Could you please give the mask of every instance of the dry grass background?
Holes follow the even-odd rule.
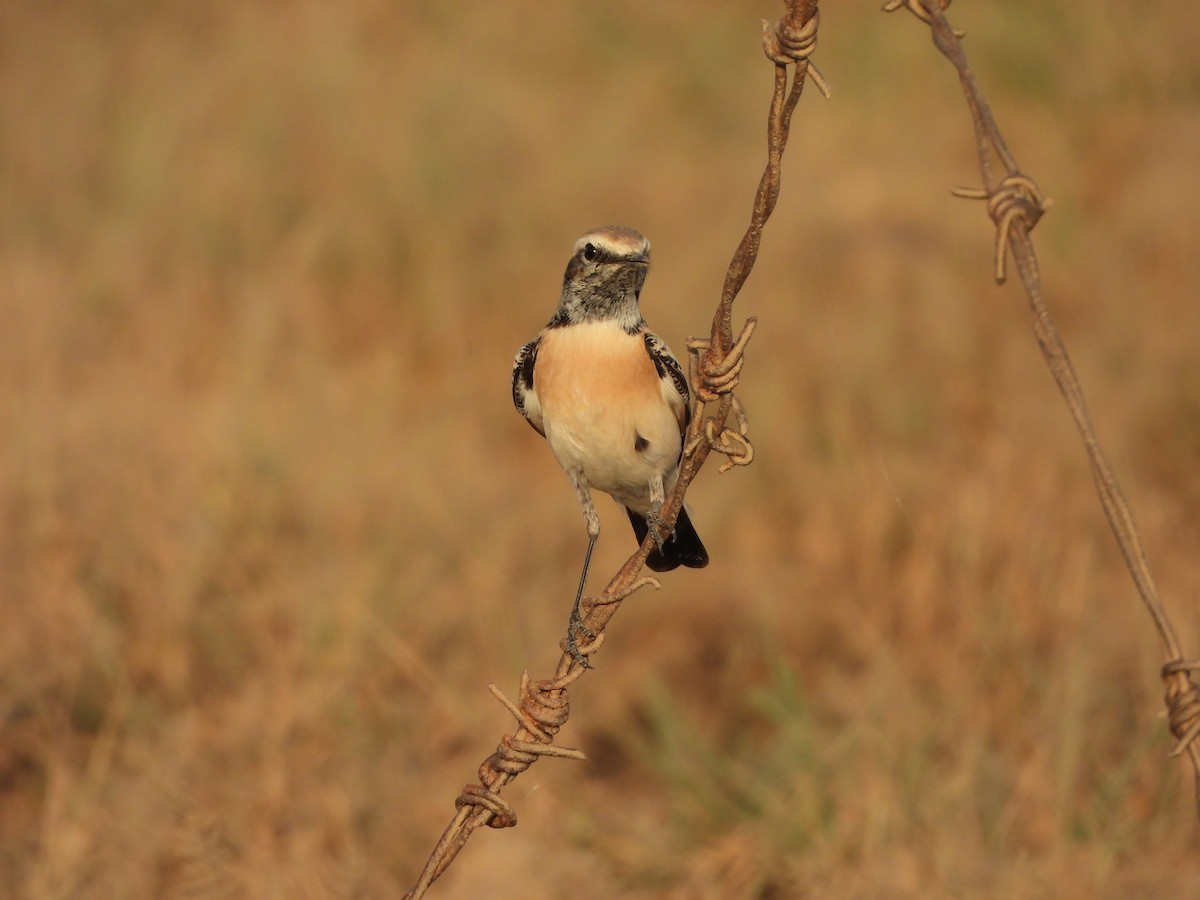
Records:
[[[570,241],[596,223],[630,223],[656,243],[644,310],[673,346],[704,330],[759,175],[771,71],[758,49],[758,18],[778,15],[774,3],[324,3],[203,4],[158,0],[65,4],[28,1],[0,11],[0,434],[0,895],[35,898],[394,896],[410,883],[452,810],[451,800],[510,723],[483,686],[552,667],[586,537],[567,481],[508,400],[510,356],[551,314]],[[479,835],[435,890],[439,897],[549,897],[566,882],[573,897],[1167,897],[1200,893],[1189,771],[1167,758],[1156,645],[1094,498],[1084,456],[1033,341],[1020,291],[990,286],[991,230],[980,205],[951,200],[946,188],[973,179],[970,127],[953,74],[912,17],[880,16],[874,3],[826,3],[818,62],[835,87],[832,104],[807,95],[796,116],[779,205],[739,311],[761,317],[742,390],[759,455],[752,468],[700,477],[690,498],[714,562],[626,603],[592,675],[576,687],[565,742],[585,748],[590,764],[543,762],[512,787],[519,828]],[[1182,635],[1196,651],[1200,501],[1200,13],[1192,3],[960,2],[952,11],[1011,146],[1057,204],[1036,231],[1047,289]],[[613,570],[633,548],[622,517],[608,504],[595,573]]]

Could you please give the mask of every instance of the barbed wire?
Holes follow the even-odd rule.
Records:
[[[749,317],[735,339],[732,327],[732,305],[757,260],[762,230],[779,197],[782,160],[790,131],[791,118],[808,76],[827,98],[829,85],[808,59],[815,47],[819,23],[818,0],[786,0],[787,12],[775,25],[763,22],[763,49],[776,68],[768,124],[768,159],[754,198],[750,223],[730,262],[708,338],[688,338],[692,408],[676,487],[660,513],[661,526],[668,532],[674,526],[688,488],[712,451],[727,457],[719,471],[750,463],[754,457],[745,409],[734,394],[745,362],[744,352],[758,321]],[[450,864],[478,827],[502,828],[516,826],[518,815],[500,791],[542,756],[586,760],[581,751],[552,744],[569,715],[568,687],[588,670],[561,646],[562,654],[553,677],[535,680],[523,673],[516,703],[493,684],[488,688],[514,718],[516,733],[502,737],[496,751],[479,766],[478,783],[467,784],[455,801],[457,813],[443,832],[406,900],[418,900]],[[585,598],[582,614],[586,630],[593,636],[577,650],[584,659],[602,646],[606,627],[624,599],[644,586],[660,586],[656,578],[641,574],[647,556],[655,546],[653,536],[648,536],[636,553],[627,560],[599,596]]]
[[[1011,255],[1029,300],[1037,342],[1068,407],[1087,453],[1097,494],[1140,597],[1159,634],[1167,660],[1160,672],[1166,686],[1165,699],[1170,729],[1177,741],[1170,755],[1188,754],[1195,774],[1195,801],[1200,816],[1200,699],[1200,693],[1189,674],[1200,668],[1200,661],[1185,659],[1174,627],[1159,597],[1133,516],[1098,441],[1079,382],[1062,339],[1043,300],[1035,250],[1030,233],[1049,205],[1033,179],[1022,173],[1007,146],[967,60],[960,39],[965,35],[951,26],[944,13],[951,0],[888,0],[882,8],[886,13],[906,8],[930,27],[935,47],[955,66],[972,117],[983,189],[954,188],[955,196],[986,200],[988,214],[996,226],[994,276],[998,284],[1007,278],[1007,259]],[[998,175],[993,163],[998,162],[1003,173]]]

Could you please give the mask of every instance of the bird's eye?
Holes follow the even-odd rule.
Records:
[[[595,245],[589,242],[584,246],[582,255],[585,260],[589,262],[593,262],[598,258],[599,254],[598,250]]]

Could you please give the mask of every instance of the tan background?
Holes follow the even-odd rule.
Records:
[[[680,354],[686,335],[704,331],[761,169],[771,70],[758,51],[758,18],[778,15],[777,3],[597,3],[29,2],[0,12],[0,894],[27,897],[392,897],[409,885],[477,765],[511,724],[484,688],[551,671],[586,538],[576,501],[546,447],[510,407],[509,361],[551,314],[572,240],[594,224],[628,223],[655,243],[644,313]],[[1175,897],[1200,894],[1190,772],[1167,756],[1157,645],[1098,509],[1081,448],[1035,347],[1021,293],[990,285],[990,230],[981,205],[951,199],[949,186],[976,183],[968,118],[952,73],[913,17],[827,2],[818,56],[835,97],[804,96],[785,163],[783,196],[736,314],[760,316],[742,391],[759,457],[750,469],[699,478],[690,499],[713,561],[707,571],[675,573],[622,608],[562,738],[591,754],[592,763],[541,762],[508,792],[522,819],[514,831],[477,834],[435,896],[627,897]],[[962,2],[951,9],[1017,158],[1057,202],[1036,232],[1049,296],[1186,644],[1196,652],[1200,491],[1200,17],[1193,3]],[[634,548],[624,517],[605,499],[594,585]]]

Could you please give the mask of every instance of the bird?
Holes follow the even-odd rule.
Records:
[[[702,569],[710,559],[685,507],[681,507],[672,532],[663,536],[658,513],[675,486],[690,412],[688,382],[679,363],[664,341],[649,329],[639,305],[650,262],[650,243],[641,233],[624,226],[607,226],[589,231],[576,241],[565,271],[558,307],[539,335],[518,349],[512,368],[512,397],[516,408],[549,445],[551,452],[574,486],[584,517],[589,541],[569,621],[566,648],[578,662],[588,665],[578,650],[578,633],[592,636],[583,625],[580,607],[593,550],[600,532],[600,521],[590,493],[593,488],[608,494],[626,510],[639,546],[652,531],[656,542],[645,563],[660,573],[682,566]]]

